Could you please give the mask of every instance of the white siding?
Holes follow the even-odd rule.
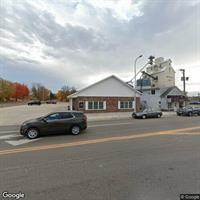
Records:
[[[143,93],[141,97],[141,101],[146,102],[147,106],[152,108],[153,109],[157,110],[160,109],[159,103],[161,100],[159,92],[156,91],[155,95],[149,94],[146,92]]]
[[[72,101],[74,100],[71,99],[70,98],[69,103],[70,110],[73,110],[73,102]]]
[[[133,104],[133,108],[135,108],[135,101],[133,101],[132,104]]]
[[[118,101],[118,109],[120,109],[120,101]]]
[[[88,110],[88,101],[85,101],[85,110]]]
[[[135,93],[135,91],[124,83],[123,83],[119,80],[113,76],[109,77],[108,78],[94,84],[89,87],[88,87],[77,93],[77,96],[83,96],[88,97],[86,96],[110,97],[133,97]],[[139,97],[141,95],[137,93],[137,97]],[[73,96],[76,97],[76,94]]]
[[[106,110],[106,101],[104,101],[103,104],[103,109]]]

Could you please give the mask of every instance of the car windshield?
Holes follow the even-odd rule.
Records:
[[[182,109],[192,109],[194,107],[188,106],[187,106]]]

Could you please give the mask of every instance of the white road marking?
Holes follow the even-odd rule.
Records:
[[[128,122],[127,122],[125,123],[118,123],[104,124],[92,125],[88,126],[89,128],[92,127],[99,127],[108,126],[117,125],[115,126],[119,125],[123,125],[134,124],[131,122],[132,123]]]
[[[93,127],[100,127],[109,126],[116,125],[114,126],[123,125],[134,124],[131,122],[126,122],[124,123],[113,123],[103,124],[89,125],[88,128]],[[19,130],[9,130],[11,131],[7,130],[9,131],[0,131],[0,135],[2,133],[19,133]]]
[[[0,136],[0,140],[6,140],[12,138],[19,137],[19,135],[13,134],[9,134],[11,135],[6,135]]]
[[[40,139],[39,137],[38,139],[30,140],[31,139],[26,139],[12,140],[4,141],[7,143],[11,145],[16,146],[28,143],[36,141]]]
[[[6,130],[4,131],[0,131],[0,135],[2,133],[18,133],[20,131],[18,130]]]

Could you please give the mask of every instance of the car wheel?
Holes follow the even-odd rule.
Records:
[[[192,112],[190,112],[189,111],[188,116],[192,116]]]
[[[200,112],[198,114],[200,117]]]
[[[74,135],[78,135],[81,131],[80,127],[77,125],[75,125],[71,127],[71,134]]]
[[[146,119],[146,115],[142,115],[142,119]]]
[[[158,113],[157,118],[160,118],[162,116],[159,114]]]
[[[39,132],[38,129],[34,128],[31,128],[27,130],[26,135],[29,139],[35,139],[39,136]]]

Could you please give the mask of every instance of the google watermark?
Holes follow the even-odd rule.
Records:
[[[6,191],[2,192],[2,195],[0,195],[4,198],[2,199],[16,199],[16,200],[25,198],[25,194],[21,192],[13,193]]]

